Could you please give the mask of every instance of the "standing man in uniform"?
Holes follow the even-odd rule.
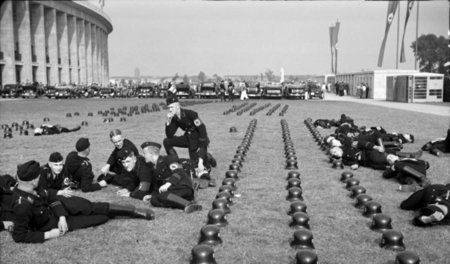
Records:
[[[101,174],[98,179],[98,181],[104,180],[109,183],[116,185],[120,185],[120,181],[117,177],[122,173],[123,167],[119,159],[118,154],[120,150],[124,148],[128,148],[133,151],[136,156],[140,153],[137,148],[131,141],[127,139],[122,136],[122,132],[118,129],[115,129],[110,132],[110,139],[112,143],[113,143],[115,147],[108,159],[106,164],[101,169]]]
[[[66,158],[66,164],[69,175],[71,181],[78,185],[77,187],[81,189],[82,192],[91,192],[99,190],[104,187],[108,185],[105,180],[101,180],[97,183],[93,183],[94,175],[92,169],[92,165],[89,160],[88,157],[90,153],[90,143],[88,138],[80,138],[76,143],[76,151],[70,152]]]
[[[166,137],[163,142],[166,153],[170,156],[175,156],[178,160],[178,155],[174,148],[175,147],[188,148],[190,160],[197,161],[197,167],[196,171],[198,177],[210,180],[210,174],[211,166],[215,167],[216,163],[213,157],[206,151],[209,144],[209,139],[207,133],[205,124],[200,119],[196,111],[181,108],[177,97],[168,97],[166,101],[169,108],[165,129]],[[175,136],[175,132],[180,128],[186,132],[181,136]],[[211,181],[210,181],[210,186],[215,184]]]
[[[220,84],[219,85],[220,98],[221,102],[224,101],[226,101],[225,96],[226,87],[225,86],[224,80],[221,80]]]
[[[234,88],[235,88],[234,84],[231,80],[231,78],[228,82],[228,91],[229,101],[234,101]]]
[[[39,162],[32,160],[20,165],[17,170],[18,182],[17,186],[13,189],[14,203],[14,228],[12,232],[12,236],[15,242],[28,243],[42,243],[46,240],[63,236],[66,232],[102,224],[108,221],[111,216],[128,216],[134,218],[140,218],[150,220],[154,219],[154,213],[149,209],[137,209],[133,206],[124,206],[101,202],[90,202],[89,200],[79,197],[63,197],[39,188],[38,185],[40,175]]]
[[[173,155],[171,156],[160,156],[160,152],[161,144],[154,142],[145,142],[140,146],[143,150],[145,161],[153,165],[153,185],[154,187],[151,196],[147,196],[146,199],[150,199],[151,205],[158,207],[167,207],[183,209],[186,213],[190,213],[202,210],[202,206],[195,203],[193,184],[191,178],[184,170],[177,157]]]

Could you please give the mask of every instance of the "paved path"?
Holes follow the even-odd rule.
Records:
[[[450,117],[450,102],[439,103],[439,105],[432,103],[412,103],[394,102],[382,100],[368,99],[359,99],[358,97],[350,96],[338,96],[334,94],[330,93],[325,93],[325,100],[332,101],[345,101],[378,106],[404,110],[424,113]]]

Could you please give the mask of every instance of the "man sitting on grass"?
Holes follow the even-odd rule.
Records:
[[[151,205],[158,207],[167,207],[183,209],[186,213],[190,213],[201,210],[202,206],[195,203],[194,198],[194,190],[191,178],[184,170],[177,157],[172,155],[168,156],[160,156],[161,145],[159,143],[151,142],[145,142],[140,146],[143,150],[145,159],[147,163],[151,163],[153,168],[153,191],[151,195],[146,197],[146,199],[150,199]]]
[[[64,235],[69,231],[99,225],[105,223],[113,216],[127,216],[133,218],[140,218],[150,220],[154,219],[154,213],[149,209],[137,209],[133,206],[124,206],[101,202],[91,202],[86,199],[74,196],[70,197],[58,196],[53,192],[49,192],[38,187],[40,175],[39,162],[32,160],[20,165],[17,170],[18,182],[17,186],[13,189],[14,203],[14,227],[12,234],[14,241],[24,243],[41,243],[46,240],[59,237]]]

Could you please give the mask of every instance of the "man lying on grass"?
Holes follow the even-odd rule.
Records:
[[[127,216],[133,218],[140,218],[150,220],[154,219],[154,212],[149,209],[137,209],[133,206],[124,206],[101,202],[91,202],[86,199],[74,196],[70,197],[58,196],[53,192],[49,192],[38,187],[40,175],[39,162],[32,160],[20,165],[17,170],[18,182],[17,186],[13,189],[14,225],[12,236],[15,242],[30,243],[41,243],[46,240],[59,237],[64,235],[69,231],[99,225],[105,223],[113,216]]]

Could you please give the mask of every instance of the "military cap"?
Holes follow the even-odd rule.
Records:
[[[147,147],[154,147],[159,149],[161,148],[161,144],[160,144],[156,142],[153,142],[147,141],[141,144],[141,148],[143,149]]]
[[[77,139],[79,140],[77,141],[75,146],[77,151],[80,152],[86,150],[88,147],[89,149],[90,143],[88,138],[79,138],[81,139]]]
[[[179,102],[178,98],[176,97],[178,96],[169,96],[166,100],[166,104],[169,105],[173,103]]]
[[[32,160],[25,163],[18,165],[17,170],[17,174],[18,178],[22,181],[30,181],[35,179],[39,176],[40,172],[40,165],[37,161],[33,160]]]
[[[57,152],[52,152],[54,153],[51,153],[49,158],[49,162],[59,162],[63,161],[63,155],[62,157],[61,153]]]
[[[124,147],[121,149],[120,150],[117,155],[118,155],[118,159],[120,160],[124,160],[130,156],[133,152],[130,148],[126,147]]]

